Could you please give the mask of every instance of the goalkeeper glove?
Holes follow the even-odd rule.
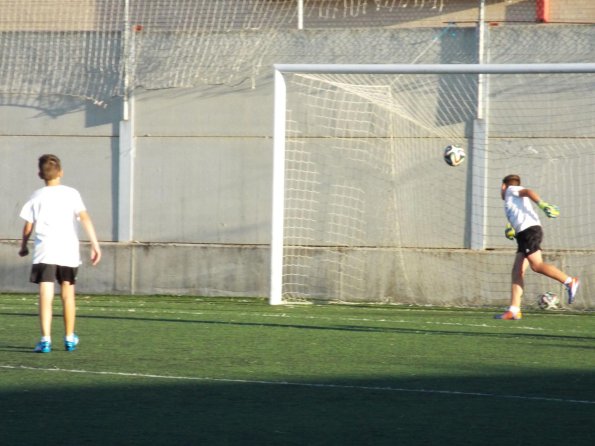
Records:
[[[509,222],[506,226],[505,230],[505,234],[506,238],[510,240],[514,240],[516,234],[515,230]]]
[[[549,204],[541,200],[538,204],[539,208],[542,209],[548,218],[556,218],[560,215],[559,209],[557,206]]]

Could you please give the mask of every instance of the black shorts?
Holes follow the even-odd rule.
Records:
[[[61,284],[64,282],[68,282],[73,285],[76,283],[76,277],[78,270],[78,268],[49,264],[40,263],[38,264],[33,264],[30,276],[30,282],[38,284],[42,282],[54,282],[56,281]]]
[[[528,256],[540,250],[541,250],[541,243],[543,239],[543,231],[541,226],[532,226],[516,234],[517,244],[518,242],[518,248],[517,252],[522,253],[526,256]]]

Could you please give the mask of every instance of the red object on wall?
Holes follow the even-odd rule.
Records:
[[[550,0],[537,0],[536,3],[536,21],[545,23],[549,22],[550,17],[549,16],[549,8]]]

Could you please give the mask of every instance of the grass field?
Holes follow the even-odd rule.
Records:
[[[61,303],[55,302],[54,351],[48,355],[31,353],[38,336],[36,296],[0,295],[0,444],[5,445],[312,445],[590,445],[595,444],[595,314],[528,313],[522,321],[493,321],[494,311],[377,306],[311,305],[271,307],[262,300],[177,297],[78,297],[77,330],[81,338],[80,350],[69,353],[62,350]]]

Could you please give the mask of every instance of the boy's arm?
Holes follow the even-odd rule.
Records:
[[[101,250],[99,244],[97,240],[95,229],[90,217],[87,211],[82,211],[79,215],[80,222],[84,229],[88,237],[91,244],[91,259],[92,265],[97,265],[101,258]]]
[[[531,189],[526,188],[519,190],[519,196],[523,197],[527,197],[537,204],[541,201],[541,199],[537,192]]]
[[[29,250],[27,244],[33,231],[34,224],[30,222],[25,222],[22,232],[22,238],[21,247],[19,251],[19,255],[22,257],[26,256],[29,254]]]
[[[537,204],[539,208],[543,210],[547,217],[551,218],[555,218],[559,216],[559,209],[557,206],[547,203],[541,199],[539,195],[534,190],[530,189],[523,189],[519,191],[519,196],[523,197],[527,197]]]

